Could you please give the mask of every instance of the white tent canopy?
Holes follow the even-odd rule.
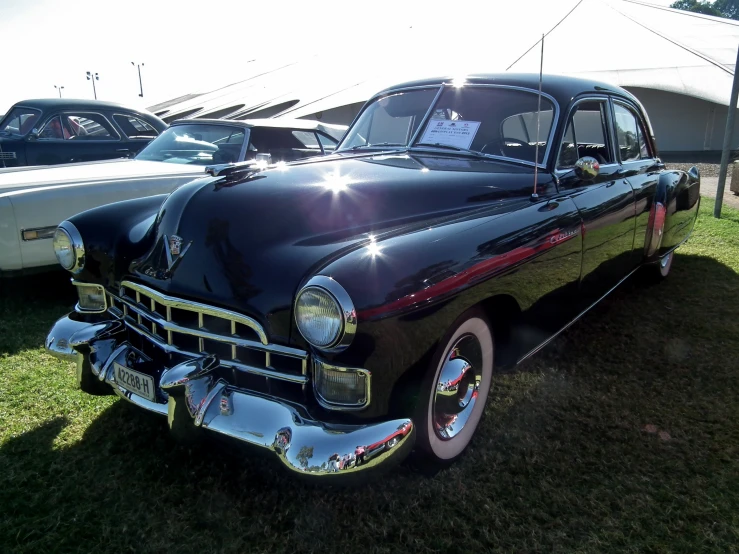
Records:
[[[332,109],[354,106],[339,115],[342,123],[372,94],[394,83],[430,76],[511,71],[531,73],[539,71],[541,35],[545,33],[544,72],[588,77],[622,86],[684,95],[703,102],[697,109],[703,110],[710,103],[720,106],[728,105],[739,40],[739,22],[670,9],[633,0],[566,0],[562,1],[518,0],[512,7],[490,3],[469,5],[461,0],[442,9],[432,6],[413,15],[410,28],[387,33],[381,29],[358,36],[355,44],[340,44],[327,53],[309,54],[293,60],[249,63],[247,75],[234,74],[235,84],[189,98],[163,109],[155,105],[150,110],[168,119],[209,116],[232,118],[259,117],[318,117]]]

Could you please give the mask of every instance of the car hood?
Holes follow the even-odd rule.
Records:
[[[169,163],[127,159],[116,159],[96,162],[65,164],[50,166],[43,166],[20,171],[12,169],[0,170],[0,194],[21,190],[58,185],[77,184],[112,180],[144,178],[154,175],[171,175],[192,174],[196,177],[204,174],[206,169],[202,166],[182,165]]]
[[[432,157],[424,158],[398,155],[340,159],[325,159],[250,174],[244,178],[220,178],[191,182],[172,193],[162,205],[155,227],[156,242],[149,254],[131,265],[134,279],[168,294],[225,307],[250,315],[262,323],[273,338],[288,340],[292,300],[302,283],[330,262],[373,239],[378,240],[472,214],[477,210],[530,194],[533,181],[533,169],[505,163],[455,158]],[[165,244],[174,234],[182,239],[183,255],[173,270],[169,271]]]

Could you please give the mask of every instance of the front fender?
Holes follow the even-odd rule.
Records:
[[[126,274],[132,260],[142,256],[152,245],[155,238],[154,227],[159,209],[168,195],[164,194],[109,204],[80,213],[68,219],[79,230],[85,246],[85,264],[83,270],[75,278],[81,281],[113,286],[116,282],[116,277]]]
[[[503,203],[498,211],[412,232],[380,241],[368,240],[366,244],[324,267],[317,273],[336,279],[352,298],[357,312],[358,326],[354,342],[347,350],[333,357],[336,363],[365,368],[372,373],[372,412],[381,415],[391,408],[391,398],[395,385],[406,372],[423,364],[451,324],[469,307],[504,297],[506,304],[531,317],[531,321],[555,321],[543,311],[571,296],[580,276],[581,229],[579,212],[571,199],[563,198],[532,204],[527,197]],[[557,310],[566,317],[566,307]]]

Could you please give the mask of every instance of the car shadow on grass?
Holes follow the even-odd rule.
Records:
[[[11,354],[43,344],[47,332],[55,321],[73,308],[77,300],[76,289],[71,285],[69,273],[62,271],[57,271],[40,274],[0,279],[0,354]]]
[[[117,400],[87,422],[73,411],[5,441],[0,450],[0,549],[18,553],[48,551],[224,552],[327,551],[362,548],[366,552],[429,551],[729,551],[736,538],[731,518],[739,505],[737,363],[726,363],[739,357],[739,274],[713,259],[694,255],[677,255],[670,278],[657,286],[642,286],[632,279],[515,374],[497,376],[483,423],[467,454],[453,466],[429,478],[402,466],[391,474],[357,489],[313,488],[293,480],[274,458],[257,455],[260,451],[227,448],[210,441],[187,447],[175,443],[167,433],[166,420]],[[7,417],[22,418],[24,409],[33,410],[34,391],[19,399]],[[21,320],[20,325],[27,334],[40,333],[39,320]],[[79,405],[88,398],[73,389],[70,375],[67,394]]]

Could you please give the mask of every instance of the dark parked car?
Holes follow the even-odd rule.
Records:
[[[114,103],[94,100],[50,99],[24,100],[15,104],[0,122],[0,168],[9,167],[30,166],[92,161],[133,156],[164,130],[168,125],[153,114]]]
[[[173,432],[215,433],[272,450],[286,466],[301,473],[333,477],[387,467],[414,449],[428,461],[443,465],[461,456],[479,425],[495,369],[512,366],[532,355],[638,269],[658,280],[669,274],[676,248],[689,238],[697,215],[700,181],[698,171],[665,170],[646,114],[633,95],[609,84],[545,75],[540,98],[537,75],[470,75],[466,80],[430,79],[396,86],[379,93],[364,106],[333,155],[258,172],[237,169],[187,184],[169,195],[100,207],[70,218],[58,228],[54,246],[61,264],[72,273],[80,295],[76,310],[55,324],[45,343],[52,354],[77,361],[78,386],[92,394],[116,394],[144,409],[166,416]]]

